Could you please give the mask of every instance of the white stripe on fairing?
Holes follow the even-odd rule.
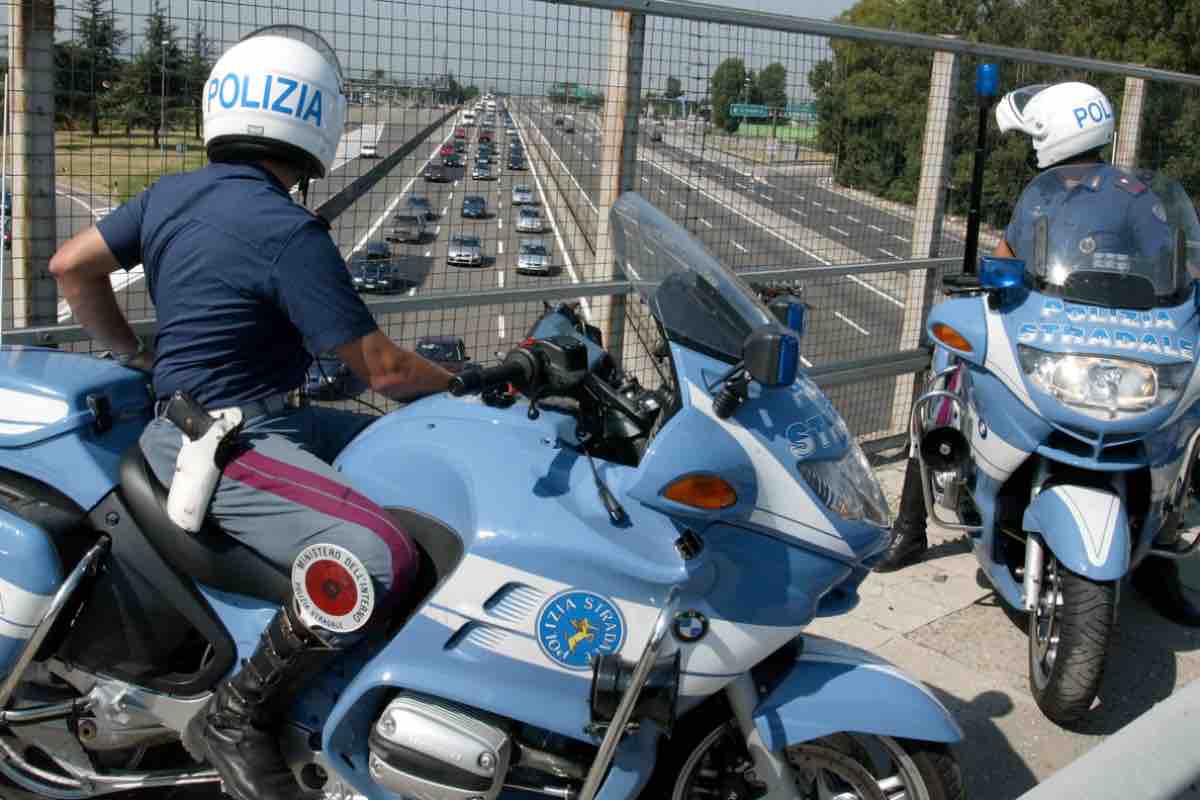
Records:
[[[1035,413],[1039,413],[1030,396],[1024,381],[1023,374],[1016,360],[1015,352],[1003,323],[1003,317],[1000,313],[989,308],[986,293],[979,298],[987,323],[987,350],[984,367],[995,374],[1018,399]]]
[[[999,436],[994,430],[989,430],[986,438],[981,437],[978,416],[972,408],[973,424],[970,425],[972,432],[970,444],[979,465],[987,475],[993,479],[1002,482],[1008,478],[1030,454],[1012,445]]]
[[[1108,558],[1116,527],[1118,497],[1111,493],[1088,487],[1059,485],[1049,490],[1057,496],[1072,516],[1081,534],[1089,560],[1095,565],[1102,566]]]
[[[737,423],[721,419],[712,411],[712,400],[704,390],[688,381],[689,397],[692,405],[721,427],[743,448],[755,470],[758,490],[757,509],[770,515],[761,523],[773,527],[782,528],[780,516],[792,522],[787,533],[801,539],[814,539],[816,534],[821,536],[816,544],[853,558],[854,553],[829,520],[826,514],[818,508],[801,486],[797,476],[793,476],[754,434]],[[755,521],[754,511],[750,521]]]
[[[0,577],[0,635],[21,639],[29,639],[34,628],[41,622],[53,598],[49,595],[35,594]]]
[[[0,435],[18,435],[33,432],[45,426],[38,424],[17,424],[0,422]]]
[[[483,624],[515,634],[502,637],[492,651],[499,655],[538,667],[579,675],[546,657],[536,639],[536,620],[545,600],[567,589],[592,590],[589,586],[570,586],[559,581],[468,553],[453,575],[421,611],[422,616],[447,628],[447,638],[470,623]],[[803,626],[761,626],[711,618],[709,632],[698,644],[682,646],[682,670],[704,676],[696,679],[685,676],[682,690],[684,694],[705,695],[712,692],[705,688],[716,676],[733,676],[741,673],[797,635]],[[636,660],[644,647],[660,611],[657,607],[611,597],[627,623],[622,655],[628,660]],[[517,584],[529,587],[542,595],[525,614],[515,613],[515,607],[502,615],[489,613],[483,606],[501,587]],[[484,647],[483,640],[477,637],[472,643]]]
[[[0,388],[0,419],[14,423],[31,423],[45,425],[57,422],[67,417],[69,406],[65,401],[41,395]]]

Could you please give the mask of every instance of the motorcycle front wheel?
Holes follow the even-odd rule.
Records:
[[[844,733],[790,746],[786,754],[797,779],[797,796],[803,800],[902,800],[963,800],[964,791],[959,764],[950,749],[943,744],[880,736]],[[742,733],[726,709],[717,713],[701,713],[683,721],[672,739],[664,743],[653,778],[640,797],[658,800],[746,800],[758,796],[753,767]]]
[[[1031,692],[1040,709],[1053,722],[1063,725],[1078,719],[1089,710],[1098,694],[1103,676],[1109,643],[1114,626],[1117,597],[1117,582],[1093,581],[1071,572],[1060,565],[1055,558],[1047,553],[1040,596],[1034,609],[1029,615],[1029,671]]]

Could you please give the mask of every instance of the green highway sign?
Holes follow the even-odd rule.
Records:
[[[815,102],[806,102],[797,104],[790,104],[786,106],[785,115],[789,118],[797,120],[815,120],[817,116],[816,106]]]
[[[729,115],[733,117],[760,118],[765,118],[769,116],[769,111],[767,107],[762,105],[744,104],[731,104],[729,108]]]

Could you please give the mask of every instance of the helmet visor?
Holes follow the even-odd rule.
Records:
[[[345,82],[342,67],[334,49],[325,38],[315,31],[304,26],[289,24],[277,24],[261,27],[244,36],[241,41],[262,36],[272,36],[290,39],[304,43],[316,50],[333,69],[337,76],[339,92],[344,92]]]
[[[1031,135],[1038,134],[1030,122],[1024,117],[1025,111],[1031,101],[1039,94],[1052,86],[1044,83],[1026,86],[1011,91],[1002,98],[996,109],[996,117],[1002,132],[1013,130],[1018,130]]]

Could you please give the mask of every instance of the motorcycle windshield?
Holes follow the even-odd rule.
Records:
[[[750,332],[765,325],[777,325],[774,315],[732,274],[728,271],[692,237],[639,195],[627,192],[613,206],[610,229],[615,258],[625,269],[628,279],[662,325],[669,340],[727,362],[735,363],[741,359],[744,340]]]
[[[1147,171],[1130,172],[1101,162],[1048,169],[1031,182],[1022,195],[1005,236],[1015,255],[1026,262],[1026,272],[1034,288],[1070,302],[1114,308],[1150,308],[1183,302],[1194,278],[1200,244],[1200,223],[1187,193],[1179,183],[1168,176]]]

